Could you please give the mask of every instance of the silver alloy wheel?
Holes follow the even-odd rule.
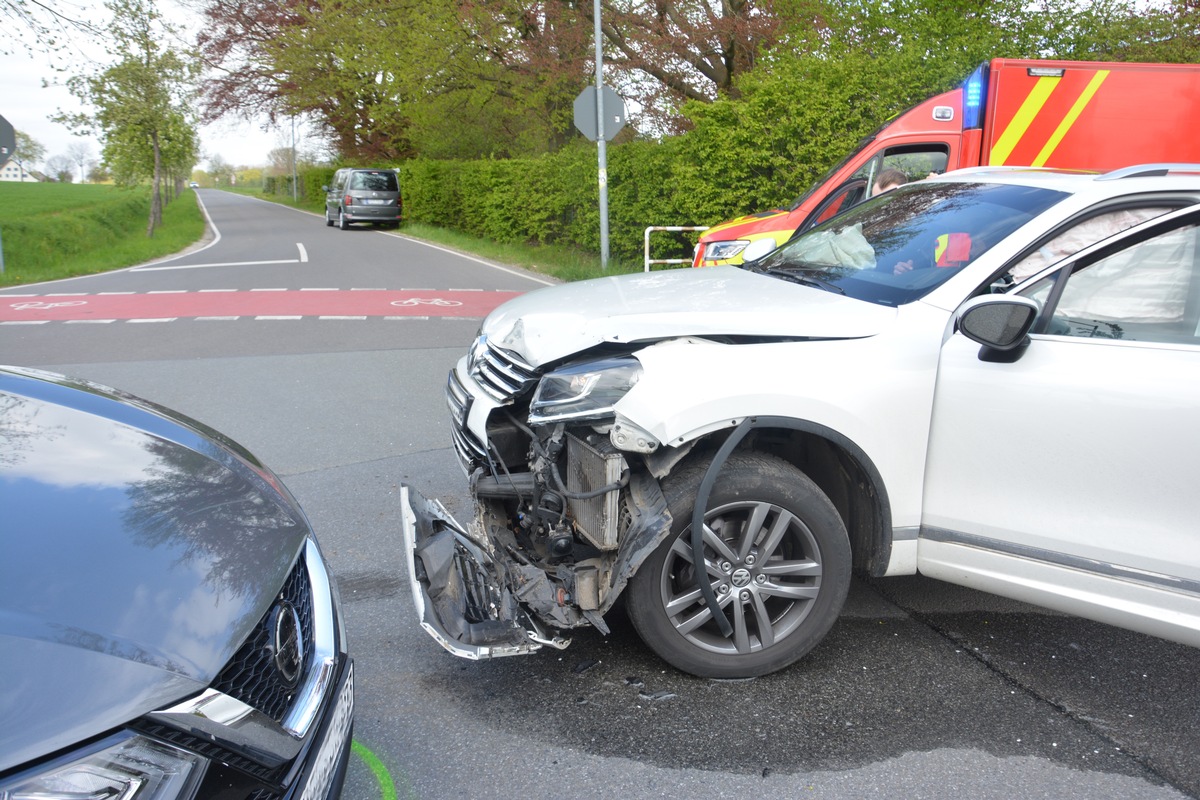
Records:
[[[823,566],[820,550],[812,531],[800,518],[778,505],[759,501],[745,501],[724,505],[706,514],[704,537],[704,570],[734,631],[732,639],[722,635],[696,584],[696,571],[690,541],[690,527],[675,539],[661,572],[660,589],[662,606],[672,625],[690,644],[711,652],[726,655],[760,652],[784,640],[800,626],[808,616],[821,589]]]

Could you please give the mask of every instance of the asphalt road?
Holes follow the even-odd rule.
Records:
[[[235,437],[273,467],[305,506],[339,580],[357,668],[356,752],[344,797],[351,800],[397,797],[739,798],[743,797],[904,798],[1200,798],[1200,651],[919,578],[855,582],[846,612],[826,641],[798,666],[751,681],[705,681],[677,673],[648,653],[619,614],[608,637],[580,631],[569,650],[477,663],[453,659],[417,628],[399,551],[399,485],[411,482],[464,518],[470,515],[464,480],[450,448],[442,389],[448,369],[466,349],[489,302],[541,286],[545,280],[382,231],[327,229],[316,216],[209,189],[200,193],[220,235],[188,255],[144,268],[0,292],[0,347],[5,361],[77,375],[117,386],[178,409]]]

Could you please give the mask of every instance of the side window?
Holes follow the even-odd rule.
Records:
[[[864,181],[852,179],[837,190],[818,207],[805,228],[811,227],[821,223],[863,201],[867,195],[867,185]]]
[[[1046,267],[1103,239],[1116,234],[1144,221],[1171,211],[1172,207],[1148,207],[1109,211],[1091,217],[1058,234],[1021,260],[1008,271],[1006,284],[1018,283]]]
[[[946,171],[948,164],[948,146],[940,143],[908,145],[889,148],[860,167],[852,177],[864,179],[872,188],[883,173],[895,170],[904,176],[904,183],[924,179],[934,173],[940,174]]]
[[[1044,331],[1052,335],[1138,341],[1200,344],[1200,227],[1187,225],[1145,240],[1092,263],[1078,266],[1069,274]],[[1056,277],[1047,277],[1021,293],[1045,301],[1052,297],[1051,286]]]

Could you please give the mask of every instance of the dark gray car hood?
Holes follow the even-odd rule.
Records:
[[[213,680],[267,610],[302,549],[310,528],[302,513],[275,476],[234,443],[184,417],[104,387],[27,370],[0,368],[0,687],[0,771],[106,731],[203,690]]]

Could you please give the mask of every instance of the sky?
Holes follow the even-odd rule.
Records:
[[[81,110],[79,101],[62,86],[43,86],[43,82],[62,81],[66,78],[55,71],[50,56],[40,53],[28,53],[19,45],[6,40],[0,43],[0,48],[14,51],[0,56],[0,114],[16,129],[29,135],[44,147],[46,158],[66,154],[68,147],[77,142],[84,142],[91,148],[93,157],[99,158],[101,149],[99,140],[93,137],[76,137],[66,126],[50,121],[49,117],[60,111],[70,112]],[[290,147],[292,130],[271,129],[264,131],[259,123],[230,119],[199,128],[202,152],[206,158],[218,155],[227,163],[236,166],[265,166],[269,151],[279,147]],[[194,26],[195,19],[181,7],[173,10],[183,25]],[[76,41],[98,62],[107,57],[93,45]]]

